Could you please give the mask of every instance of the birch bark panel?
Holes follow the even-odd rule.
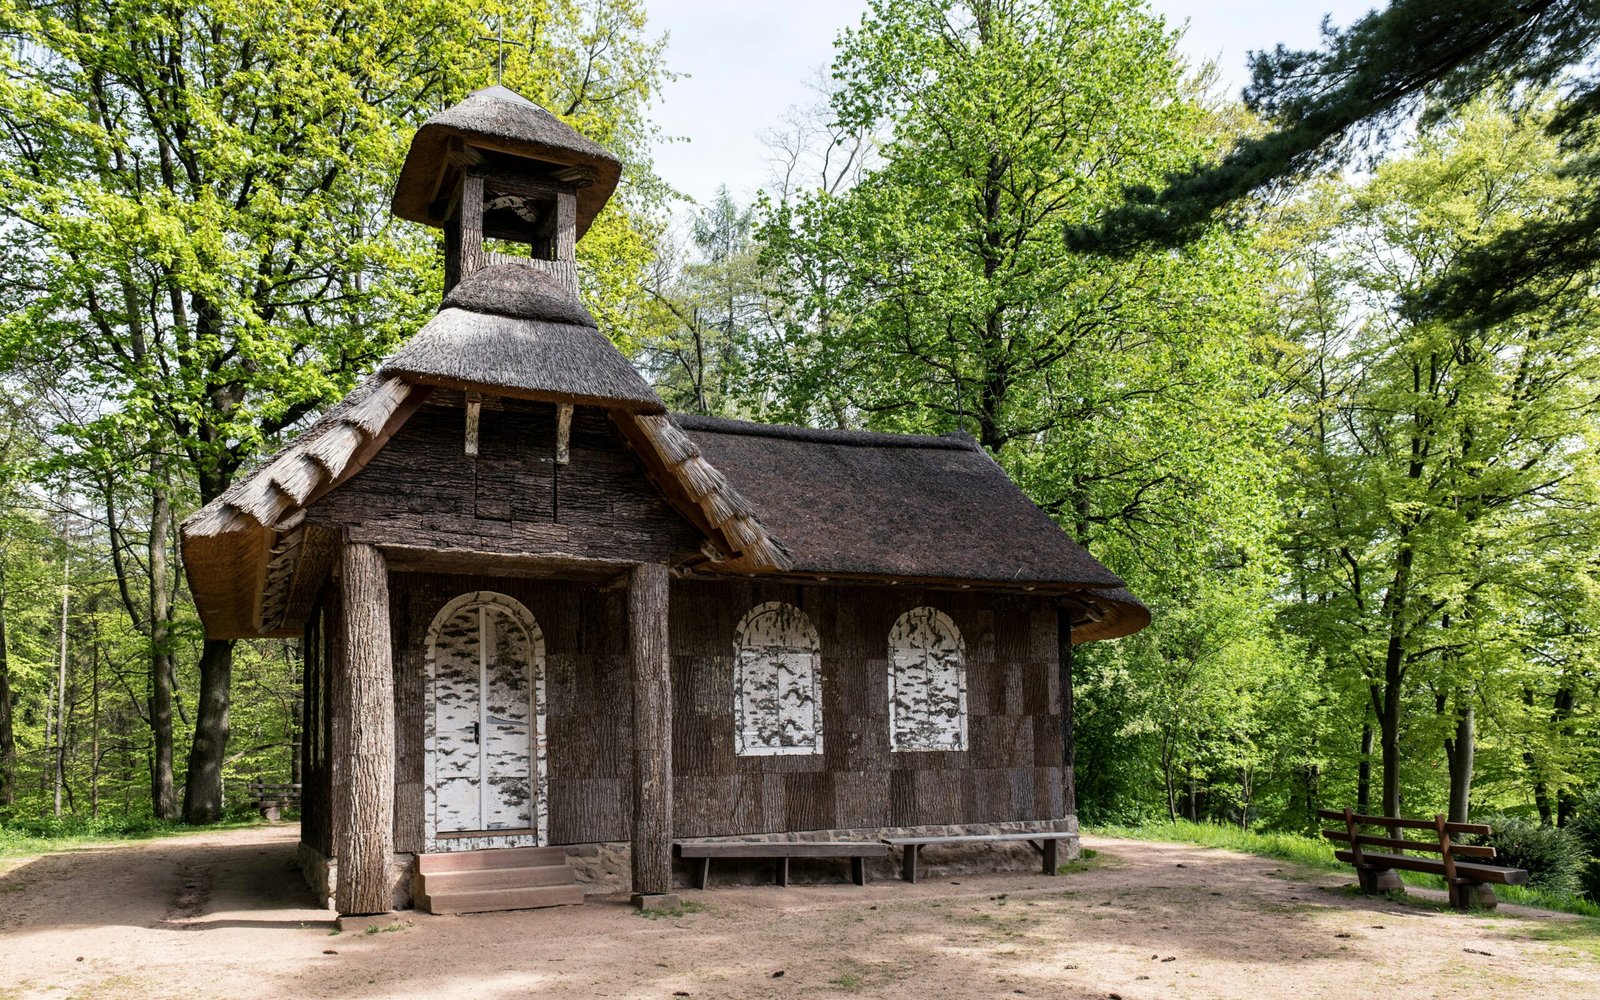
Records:
[[[478,729],[480,712],[478,608],[469,606],[461,609],[441,624],[432,649],[434,737],[432,750],[434,799],[434,829],[439,835],[481,829],[479,803],[480,766]]]
[[[889,637],[891,667],[889,681],[892,747],[900,751],[966,750],[967,741],[965,648],[958,630],[947,615],[931,607],[918,607],[901,616]]]
[[[804,612],[788,603],[768,602],[753,608],[740,623],[735,644],[735,725],[738,753],[745,755],[822,752],[821,686],[820,642],[816,630]]]
[[[482,643],[484,652],[485,712],[483,746],[485,780],[488,786],[482,829],[528,829],[534,826],[532,677],[535,660],[533,644],[523,624],[501,607],[484,605]]]

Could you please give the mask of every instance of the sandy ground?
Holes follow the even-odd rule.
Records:
[[[716,888],[685,894],[691,913],[647,919],[618,899],[559,909],[452,917],[415,916],[409,929],[371,934],[336,934],[327,911],[316,910],[291,863],[296,828],[245,829],[0,864],[0,997],[426,997],[827,997],[950,998],[1023,996],[1131,1000],[1159,997],[1323,998],[1528,996],[1593,1000],[1600,995],[1600,940],[1590,922],[1504,905],[1496,915],[1457,916],[1421,892],[1401,903],[1352,895],[1346,879],[1248,856],[1178,845],[1086,839],[1101,854],[1087,868],[1058,878],[1010,872],[904,884]]]

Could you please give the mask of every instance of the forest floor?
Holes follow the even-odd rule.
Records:
[[[913,999],[1025,996],[1122,1000],[1157,998],[1270,998],[1475,997],[1498,994],[1591,999],[1600,994],[1600,921],[1506,905],[1492,915],[1451,913],[1429,890],[1415,890],[1403,901],[1355,896],[1346,877],[1258,857],[1186,845],[1086,838],[1097,857],[1057,878],[1017,872],[899,882],[723,888],[685,893],[685,912],[646,918],[615,897],[573,908],[453,917],[410,915],[411,926],[395,932],[337,934],[327,911],[316,909],[293,864],[295,827],[283,824],[0,862],[0,998],[319,997],[632,997],[880,997]]]

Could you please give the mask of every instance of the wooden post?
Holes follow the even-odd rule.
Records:
[[[1064,818],[1076,815],[1075,771],[1074,703],[1072,682],[1073,654],[1071,611],[1067,608],[1058,608],[1058,661],[1060,704],[1059,720],[1062,743],[1062,766],[1061,775]]]
[[[1456,875],[1455,860],[1452,850],[1452,845],[1444,814],[1435,814],[1434,824],[1442,859],[1443,877],[1447,887],[1448,899],[1452,907],[1459,909],[1466,909]]]
[[[348,543],[343,547],[340,577],[343,654],[343,669],[335,690],[335,712],[346,724],[335,727],[335,755],[343,761],[345,781],[334,793],[337,869],[335,903],[340,915],[386,913],[393,907],[389,870],[393,852],[393,805],[395,769],[393,672],[387,573],[384,557],[375,546]]]
[[[636,904],[648,905],[643,897],[671,894],[672,806],[672,704],[668,642],[668,605],[669,573],[666,565],[648,563],[635,566],[630,573],[628,605],[632,669],[633,717],[632,886]]]

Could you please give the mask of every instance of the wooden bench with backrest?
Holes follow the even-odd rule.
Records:
[[[939,836],[904,836],[883,838],[883,844],[902,849],[902,878],[908,882],[916,883],[919,856],[923,847],[933,845],[948,845],[1015,842],[1029,841],[1042,856],[1042,870],[1045,875],[1056,875],[1058,866],[1058,845],[1061,840],[1075,838],[1076,834],[1066,832],[1046,831],[1034,832]]]
[[[874,842],[676,842],[675,850],[679,857],[690,862],[691,883],[696,890],[706,888],[711,860],[716,859],[769,859],[775,862],[774,881],[778,886],[789,885],[789,868],[791,859],[848,858],[851,862],[851,879],[858,887],[866,884],[865,860],[869,858],[887,857],[888,850],[885,844]]]
[[[1349,846],[1334,853],[1337,858],[1354,866],[1362,892],[1404,891],[1396,871],[1405,870],[1442,876],[1447,886],[1451,906],[1460,910],[1475,908],[1493,909],[1498,903],[1491,885],[1524,885],[1529,877],[1525,870],[1458,860],[1462,858],[1491,859],[1497,855],[1493,847],[1457,843],[1451,836],[1488,836],[1492,831],[1489,825],[1448,822],[1442,814],[1431,820],[1421,820],[1361,815],[1347,808],[1342,811],[1318,810],[1319,818],[1344,821],[1344,830],[1323,830],[1325,838]],[[1414,840],[1402,836],[1406,829],[1433,831],[1434,836],[1427,840]],[[1371,835],[1360,832],[1361,827],[1383,828],[1388,835]],[[1440,857],[1421,857],[1403,853],[1407,851],[1429,852]]]
[[[278,821],[281,817],[283,808],[298,808],[301,803],[301,783],[275,783],[256,780],[248,782],[247,786],[252,806],[258,810],[263,818],[272,821]]]

